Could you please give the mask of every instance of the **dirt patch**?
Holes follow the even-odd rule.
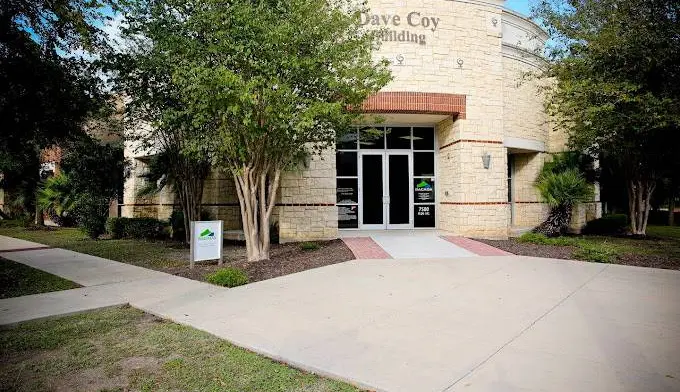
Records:
[[[122,369],[123,374],[127,374],[144,369],[153,371],[160,370],[162,362],[160,359],[153,357],[147,357],[140,356],[136,357],[129,357],[119,361],[117,365]]]
[[[515,239],[503,240],[490,240],[478,239],[476,240],[511,253],[518,255],[558,259],[574,259],[573,254],[578,248],[570,246],[540,245],[520,242]],[[612,262],[614,264],[680,270],[680,258],[671,255],[657,254],[647,254],[627,252],[620,252]],[[654,239],[630,241],[648,241],[645,245],[649,245],[653,243]]]
[[[560,259],[571,259],[572,255],[576,248],[571,246],[564,246],[542,245],[527,243],[521,243],[513,239],[505,240],[495,240],[475,239],[475,240],[497,248],[511,253],[516,255]]]
[[[252,263],[247,262],[245,256],[245,245],[235,243],[224,246],[224,266],[219,266],[215,263],[206,264],[202,263],[196,265],[192,271],[188,266],[161,269],[165,272],[191,279],[205,281],[205,276],[218,269],[229,266],[239,268],[246,272],[251,283],[324,266],[338,263],[354,259],[352,252],[340,239],[331,241],[317,241],[318,249],[310,250],[303,250],[300,243],[273,244],[270,253],[270,260]]]
[[[118,390],[128,385],[128,379],[126,375],[111,376],[107,376],[103,368],[93,368],[80,370],[72,373],[67,377],[60,377],[53,380],[53,385],[49,385],[49,389],[58,392],[69,392],[73,391],[94,392],[109,390]]]

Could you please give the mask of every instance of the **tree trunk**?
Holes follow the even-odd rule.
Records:
[[[188,166],[181,182],[177,184],[177,193],[183,213],[185,232],[185,239],[186,243],[189,243],[191,238],[190,226],[190,222],[200,220],[200,216],[202,204],[202,198],[204,187],[204,176],[200,175],[197,173],[189,173],[193,169]]]
[[[561,205],[551,209],[547,219],[533,230],[533,232],[544,234],[548,237],[555,237],[566,233],[571,221],[572,212],[573,206],[569,205]]]
[[[246,245],[247,260],[251,262],[269,259],[270,243],[269,223],[274,206],[280,180],[281,170],[267,165],[259,167],[248,166],[239,168],[233,168],[232,171],[238,196]]]
[[[44,226],[44,219],[43,210],[39,207],[38,202],[36,196],[35,205],[35,214],[34,221],[35,225],[42,226]]]
[[[631,223],[630,226],[632,235],[646,236],[646,231],[650,209],[651,197],[655,188],[656,184],[654,181],[646,179],[635,179],[633,180],[629,180],[628,186],[629,206],[629,211]]]
[[[668,218],[668,225],[670,226],[674,226],[674,220],[675,200],[675,196],[674,187],[673,189],[674,184],[672,182],[671,184],[671,190],[669,195]]]

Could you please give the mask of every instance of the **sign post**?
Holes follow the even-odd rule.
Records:
[[[190,241],[190,268],[193,268],[196,261],[217,260],[221,264],[223,248],[223,221],[190,221],[191,236]]]

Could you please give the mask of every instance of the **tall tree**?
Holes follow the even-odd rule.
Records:
[[[155,7],[159,4],[142,0],[137,2],[130,2],[124,10],[127,23],[121,30],[121,37],[124,41],[122,48],[112,48],[103,62],[110,73],[114,88],[126,101],[125,113],[126,138],[136,146],[137,153],[151,155],[150,171],[146,177],[156,187],[144,187],[148,194],[157,192],[166,187],[172,189],[183,212],[186,243],[190,240],[189,222],[200,220],[204,183],[212,168],[207,154],[191,154],[186,147],[191,133],[196,132],[196,123],[186,109],[180,97],[181,92],[172,79],[175,58],[161,47],[149,40],[164,21],[149,11],[151,7]]]
[[[82,58],[64,56],[75,50],[91,50],[105,44],[104,37],[95,24],[107,19],[101,12],[103,2],[81,0],[59,0],[47,2],[38,0],[6,0],[0,8],[0,130],[0,170],[3,174],[3,187],[16,195],[22,194],[27,208],[33,204],[35,188],[39,179],[39,155],[41,150],[61,140],[72,132],[80,132],[84,118],[103,102],[97,100],[100,91],[99,81],[88,67],[89,63]]]
[[[374,62],[371,51],[377,43],[375,32],[363,30],[359,23],[359,11],[351,0],[328,1],[324,0],[239,0],[225,1],[217,0],[151,1],[146,9],[146,37],[162,52],[171,57],[173,82],[179,89],[184,111],[194,124],[190,148],[196,156],[209,156],[215,163],[233,176],[238,196],[246,242],[248,261],[269,259],[269,222],[275,203],[282,172],[298,164],[311,154],[318,153],[334,143],[336,133],[347,129],[357,117],[360,105],[368,96],[383,87],[391,78],[386,61]]]
[[[555,116],[557,127],[567,129],[572,147],[615,164],[625,177],[632,234],[645,235],[651,198],[657,182],[668,166],[677,160],[676,150],[680,137],[680,2],[673,0],[543,0],[534,12],[548,29],[554,44],[550,52],[551,61],[545,75],[555,81],[548,96],[547,107],[549,112]]]

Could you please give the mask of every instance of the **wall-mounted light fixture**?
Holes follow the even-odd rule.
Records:
[[[498,22],[498,19],[495,17],[493,17],[491,21],[492,21],[493,26],[496,27]]]
[[[482,160],[484,168],[484,169],[488,169],[490,168],[491,160],[491,155],[487,152],[485,152],[482,156]]]
[[[460,58],[458,58],[457,61],[458,66],[462,69],[464,62],[464,60]]]
[[[398,65],[402,65],[404,60],[405,60],[404,56],[401,54],[400,54],[396,56],[396,59],[398,63]]]

